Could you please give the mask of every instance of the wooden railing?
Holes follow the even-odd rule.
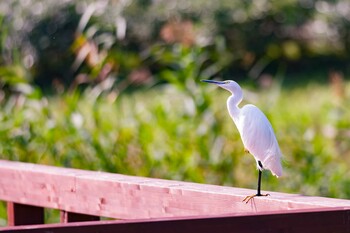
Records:
[[[7,201],[8,219],[8,226],[0,228],[0,231],[15,232],[144,232],[276,232],[350,232],[350,200],[306,196],[273,192],[268,197],[254,198],[247,205],[242,201],[245,196],[253,194],[254,190],[227,187],[148,178],[48,166],[0,160],[0,200]],[[44,208],[58,209],[61,213],[60,223],[54,224],[44,224]],[[117,220],[99,221],[101,216],[112,218]]]

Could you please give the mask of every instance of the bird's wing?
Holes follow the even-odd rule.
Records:
[[[280,162],[281,152],[276,138],[272,127],[269,121],[265,115],[256,106],[252,105],[245,105],[240,112],[239,119],[237,123],[237,127],[241,135],[242,140],[245,147],[255,158],[263,163],[264,168],[271,170],[275,175],[280,176],[282,172],[282,168]]]

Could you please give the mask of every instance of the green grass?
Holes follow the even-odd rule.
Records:
[[[93,90],[87,90],[81,94],[76,93],[43,98],[38,100],[12,97],[0,106],[0,155],[4,159],[93,170],[97,170],[134,175],[251,188],[256,188],[257,174],[253,157],[244,153],[244,149],[237,131],[227,112],[225,102],[229,93],[221,89],[199,83],[190,95],[170,85],[118,96],[112,92],[92,99]],[[349,97],[340,95],[331,85],[311,84],[293,89],[284,89],[277,85],[270,89],[257,91],[245,90],[245,99],[243,104],[253,103],[264,111],[272,123],[284,156],[284,176],[279,179],[272,176],[270,172],[264,172],[263,189],[283,192],[287,192],[343,198],[350,198],[350,174],[349,170],[350,156],[349,130],[350,124]],[[0,208],[0,222],[4,221],[4,208]],[[349,87],[347,82],[343,88]],[[199,95],[194,97],[193,92]]]

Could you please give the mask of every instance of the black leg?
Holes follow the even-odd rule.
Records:
[[[258,165],[260,169],[258,169],[258,176],[259,174],[258,179],[258,183],[257,194],[248,196],[247,197],[243,199],[243,203],[244,202],[248,203],[251,199],[257,196],[269,196],[269,194],[261,194],[261,179],[263,166],[261,162],[262,161],[258,161]]]
[[[261,193],[261,177],[262,173],[261,170],[259,170],[258,183],[257,195],[255,196],[262,196]]]
[[[258,171],[258,184],[257,195],[255,196],[262,196],[261,193],[261,178],[262,172],[259,168]],[[261,161],[258,161],[258,164],[261,169],[263,169],[263,167]]]

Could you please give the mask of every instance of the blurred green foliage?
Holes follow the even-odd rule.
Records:
[[[349,70],[350,50],[349,38],[350,20],[350,3],[345,0],[326,1],[318,0],[266,1],[253,1],[235,2],[224,0],[214,2],[201,0],[191,1],[181,0],[174,2],[164,1],[100,0],[96,1],[88,0],[82,1],[70,0],[59,2],[40,0],[16,0],[10,2],[6,1],[0,2],[0,50],[1,86],[13,85],[14,75],[16,79],[39,85],[44,92],[60,91],[98,83],[110,77],[117,78],[121,83],[135,85],[132,73],[136,70],[144,71],[144,77],[137,80],[136,85],[143,84],[150,75],[155,83],[159,82],[158,75],[168,68],[167,64],[178,44],[189,47],[194,51],[202,51],[208,59],[199,61],[198,68],[203,70],[207,68],[206,76],[220,75],[228,77],[259,79],[263,73],[275,75],[282,65],[288,73],[314,72],[315,68],[327,73],[331,69],[339,70],[347,74]]]
[[[198,84],[194,87],[206,100],[205,108],[198,109],[193,98],[171,85],[158,89],[153,89],[145,92],[119,96],[116,102],[111,93],[94,100],[90,99],[94,90],[54,97],[44,98],[38,100],[28,99],[22,101],[12,98],[1,107],[0,146],[0,153],[5,159],[105,171],[136,175],[247,187],[255,188],[255,164],[251,156],[245,155],[239,135],[227,113],[225,102],[228,92]],[[348,197],[347,187],[338,188],[347,182],[349,155],[348,130],[350,122],[346,120],[350,113],[349,109],[336,103],[332,89],[312,83],[306,87],[278,92],[279,87],[278,85],[254,94],[247,89],[244,103],[251,102],[259,106],[268,116],[274,127],[284,155],[286,175],[280,179],[273,178],[267,171],[263,188],[291,192],[299,192],[311,195],[318,195]]]
[[[342,198],[350,198],[349,150],[350,120],[348,82],[350,54],[349,35],[350,4],[346,0],[326,1],[301,0],[279,1],[250,1],[234,2],[226,0],[216,1],[143,1],[119,0],[73,1],[15,0],[17,1],[0,1],[0,156],[5,159],[127,174],[251,188],[256,186],[255,162],[252,156],[246,155],[238,133],[226,110],[227,92],[201,83],[200,79],[210,79],[218,76],[223,79],[238,79],[244,88],[245,103],[253,103],[260,107],[271,121],[284,155],[285,175],[278,180],[268,172],[264,172],[263,189]],[[0,225],[4,223],[5,208],[0,207]]]

